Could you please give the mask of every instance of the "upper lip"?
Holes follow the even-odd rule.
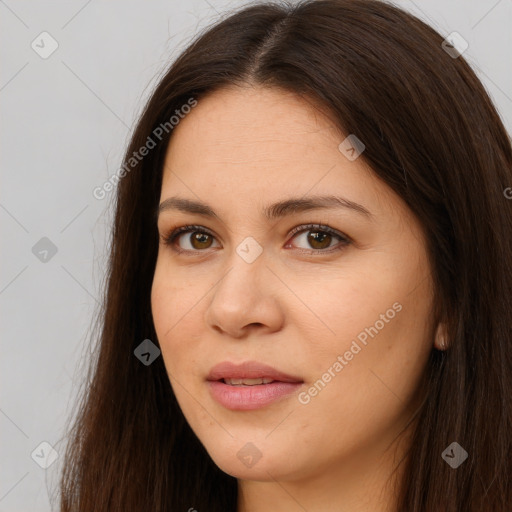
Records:
[[[207,377],[208,381],[216,381],[224,379],[240,379],[269,378],[276,381],[287,382],[292,382],[303,383],[302,379],[298,377],[284,373],[266,364],[255,361],[248,361],[238,364],[226,361],[218,364],[212,367]]]

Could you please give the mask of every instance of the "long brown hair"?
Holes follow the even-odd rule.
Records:
[[[148,367],[134,356],[134,349],[147,338],[158,344],[151,313],[150,294],[158,247],[155,213],[159,199],[164,157],[172,131],[169,120],[184,105],[224,86],[254,84],[291,91],[321,103],[344,133],[355,133],[366,147],[361,157],[405,202],[424,227],[436,294],[435,321],[446,321],[449,347],[445,352],[433,349],[426,372],[425,402],[420,409],[400,491],[399,512],[473,512],[510,510],[512,495],[512,203],[503,191],[512,186],[512,148],[506,130],[488,95],[463,56],[453,58],[442,45],[444,37],[412,15],[379,0],[311,0],[294,3],[265,3],[242,7],[198,36],[168,69],[151,96],[137,123],[123,162],[125,172],[118,185],[105,297],[101,314],[101,333],[75,420],[69,434],[60,486],[60,512],[168,511],[235,512],[237,504],[237,479],[220,471],[188,425],[175,399],[161,356]],[[466,450],[469,458],[455,470],[440,455],[454,440]],[[150,138],[158,142],[136,165],[130,160]]]

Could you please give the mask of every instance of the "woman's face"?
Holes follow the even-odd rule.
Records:
[[[302,479],[329,471],[355,470],[383,460],[384,452],[409,419],[419,395],[421,380],[433,342],[431,279],[424,238],[419,224],[399,197],[374,175],[352,147],[334,125],[307,101],[276,89],[228,89],[220,90],[199,101],[197,106],[175,127],[165,160],[158,227],[161,237],[151,297],[155,327],[171,385],[187,421],[216,464],[227,473],[246,480]],[[163,241],[174,229],[194,225],[167,244]],[[213,368],[226,361],[240,368],[224,367],[211,374]],[[343,199],[326,201],[323,207],[314,205],[324,196]],[[271,366],[279,375],[259,365]]]

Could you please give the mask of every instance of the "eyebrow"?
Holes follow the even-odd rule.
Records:
[[[344,198],[330,195],[332,196],[312,196],[305,198],[292,198],[274,203],[264,208],[262,214],[269,220],[273,220],[294,214],[307,211],[319,209],[330,209],[339,208],[351,210],[370,220],[374,218],[370,211],[360,204]],[[171,197],[164,200],[159,206],[156,213],[157,218],[162,212],[174,209],[182,212],[201,215],[207,217],[221,219],[209,205],[198,201],[177,197]]]

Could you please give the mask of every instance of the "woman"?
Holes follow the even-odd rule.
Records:
[[[340,511],[506,511],[511,499],[512,363],[510,334],[512,325],[512,206],[505,191],[512,185],[512,148],[499,115],[455,44],[400,8],[375,0],[317,0],[290,5],[262,4],[244,8],[209,29],[183,52],[157,86],[136,127],[120,173],[101,338],[90,381],[70,437],[61,486],[61,511]]]

